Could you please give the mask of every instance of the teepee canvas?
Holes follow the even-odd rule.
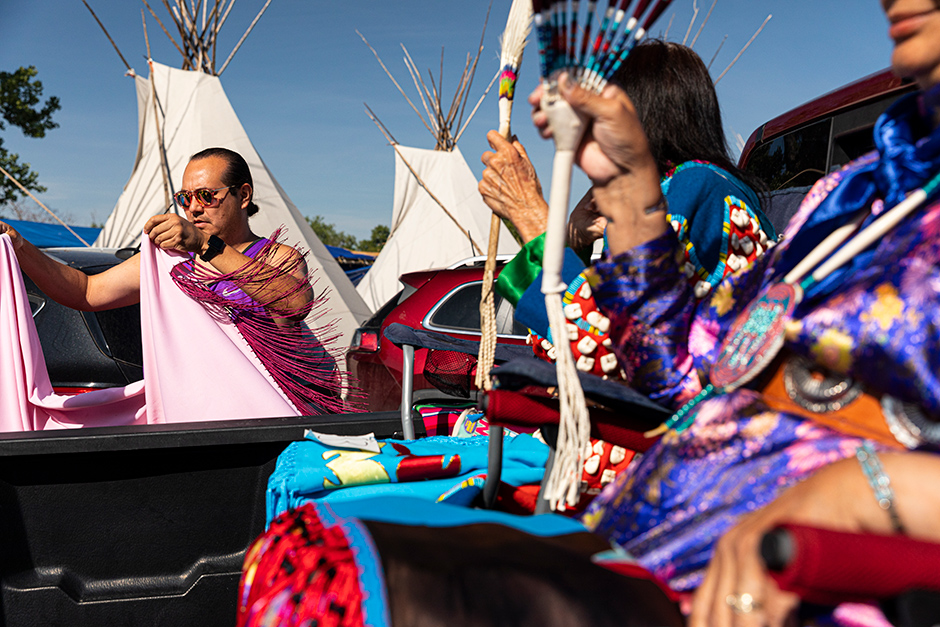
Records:
[[[240,153],[248,163],[254,180],[254,199],[261,211],[250,219],[251,229],[259,235],[268,236],[281,227],[284,243],[310,251],[308,264],[315,269],[315,291],[327,293],[329,307],[337,322],[335,329],[341,334],[340,346],[348,345],[354,331],[371,313],[341,268],[312,230],[255,150],[224,92],[219,78],[270,4],[267,0],[223,63],[217,69],[216,58],[218,36],[236,0],[183,1],[163,2],[168,14],[162,20],[145,0],[144,5],[182,57],[182,70],[177,70],[148,60],[151,76],[144,78],[136,75],[90,6],[85,3],[135,80],[138,99],[138,146],[132,174],[96,242],[98,246],[115,247],[136,246],[141,239],[143,226],[149,217],[168,211],[181,211],[170,201],[191,155],[209,147],[224,147]],[[150,44],[144,19],[145,44],[150,58]]]
[[[395,145],[395,187],[391,234],[373,266],[358,285],[357,290],[369,306],[376,310],[400,290],[399,275],[412,271],[445,267],[468,257],[486,254],[491,211],[484,203],[477,188],[477,182],[459,149],[455,147],[451,151],[429,150]],[[504,226],[499,239],[499,252],[510,255],[520,249]]]
[[[432,88],[428,88],[404,45],[406,64],[418,90],[428,118],[423,116],[388,70],[375,50],[360,34],[388,75],[436,140],[435,150],[430,150],[401,146],[367,106],[367,112],[391,145],[395,155],[395,187],[390,236],[373,266],[357,286],[357,290],[371,308],[378,309],[400,290],[398,277],[407,272],[446,267],[469,257],[486,255],[487,251],[492,213],[483,201],[474,176],[457,146],[457,142],[495,80],[495,76],[464,122],[470,88],[482,47],[482,42],[475,58],[468,57],[451,105],[447,109],[437,95],[431,70]],[[500,226],[498,253],[515,254],[520,248],[504,225]]]
[[[113,247],[136,246],[139,242],[144,224],[150,217],[166,210],[160,151],[165,149],[170,194],[177,189],[190,156],[206,147],[217,146],[235,150],[246,159],[254,180],[254,199],[260,210],[250,221],[252,231],[266,236],[284,226],[285,243],[309,250],[312,254],[308,264],[316,266],[317,292],[329,287],[329,301],[332,315],[339,319],[339,329],[343,335],[342,345],[347,345],[356,327],[370,315],[370,311],[333,257],[319,240],[254,148],[226,96],[218,77],[197,71],[178,70],[152,62],[153,82],[159,116],[153,114],[150,78],[136,77],[139,127],[138,148],[132,174],[95,245]],[[158,119],[161,133],[156,132]],[[169,211],[179,210],[173,205]]]

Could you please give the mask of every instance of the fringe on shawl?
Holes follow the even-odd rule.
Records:
[[[279,261],[273,259],[282,239],[283,227],[274,232],[250,262],[235,272],[225,274],[190,260],[176,265],[171,273],[174,281],[184,293],[201,303],[208,313],[218,319],[230,319],[280,388],[303,415],[318,415],[362,410],[363,395],[347,373],[337,367],[337,360],[344,358],[345,349],[337,346],[340,336],[336,319],[328,319],[328,288],[317,293],[316,269],[311,270],[305,265],[309,251],[297,250],[298,254]],[[308,289],[313,289],[313,300],[301,307],[291,308],[289,304],[293,298]],[[295,276],[306,274],[306,280],[286,291],[278,283],[286,276]],[[255,297],[249,296],[245,287],[255,293]],[[279,324],[273,316],[282,318]]]

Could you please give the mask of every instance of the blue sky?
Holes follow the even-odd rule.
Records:
[[[258,151],[302,213],[321,216],[357,237],[366,237],[374,225],[390,222],[394,174],[393,152],[364,112],[363,102],[372,108],[400,143],[432,149],[434,141],[354,31],[362,32],[412,97],[399,43],[406,46],[419,67],[438,76],[442,45],[444,49],[444,94],[453,93],[467,53],[476,51],[488,3],[484,0],[399,0],[393,3],[370,0],[274,0],[221,78],[227,94]],[[73,224],[104,223],[130,174],[137,143],[136,94],[121,62],[80,0],[1,0],[0,5],[0,70],[11,71],[22,65],[36,65],[47,95],[59,96],[63,108],[54,117],[60,125],[43,139],[26,139],[15,129],[1,132],[6,146],[35,168],[48,191],[40,198]],[[876,0],[720,0],[694,47],[707,63],[718,52],[711,69],[715,78],[728,65],[769,13],[774,18],[717,87],[728,133],[746,139],[759,124],[822,93],[888,66],[890,49],[885,20]],[[142,2],[88,0],[132,66],[146,75],[145,49],[140,14]],[[524,98],[537,84],[537,56],[533,45],[523,63],[513,127],[528,150],[547,187],[553,148],[534,134]],[[495,87],[458,143],[472,170],[479,178],[486,131],[497,124]],[[494,0],[472,98],[479,98],[498,65],[498,39],[508,12],[510,0]],[[218,47],[220,63],[243,33],[264,0],[238,0],[226,24]],[[652,34],[663,34],[672,17],[667,38],[682,42],[693,14],[693,0],[675,0]],[[151,18],[147,20],[154,60],[178,67],[181,58]],[[699,18],[692,30],[694,36],[712,0],[698,0]],[[575,192],[586,187],[583,177],[577,178]],[[162,2],[150,2],[163,18]]]

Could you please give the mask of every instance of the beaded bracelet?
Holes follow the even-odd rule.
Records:
[[[890,480],[884,469],[876,452],[868,442],[864,442],[856,449],[856,456],[861,466],[867,480],[873,491],[879,507],[889,514],[892,526],[896,533],[904,533],[904,529],[894,504],[894,492],[890,485]]]

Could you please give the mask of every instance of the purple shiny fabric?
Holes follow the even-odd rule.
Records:
[[[860,440],[767,407],[757,392],[741,389],[702,403],[694,410],[694,425],[682,433],[671,431],[595,499],[583,520],[590,528],[621,545],[676,589],[689,591],[699,585],[717,539],[747,513],[766,505],[786,489],[828,464],[853,455]],[[785,349],[863,382],[867,390],[917,404],[930,416],[940,416],[940,202],[932,200],[880,240],[861,268],[843,277],[836,290],[808,298],[790,326]],[[636,388],[676,408],[700,391],[721,340],[738,313],[785,269],[779,261],[789,246],[800,246],[801,227],[838,183],[873,161],[870,157],[816,183],[786,231],[786,239],[750,267],[726,279],[709,298],[696,303],[676,266],[677,239],[670,233],[595,267],[591,281],[598,305],[612,321],[611,334],[620,359]],[[875,214],[883,210],[880,199],[869,200]]]

